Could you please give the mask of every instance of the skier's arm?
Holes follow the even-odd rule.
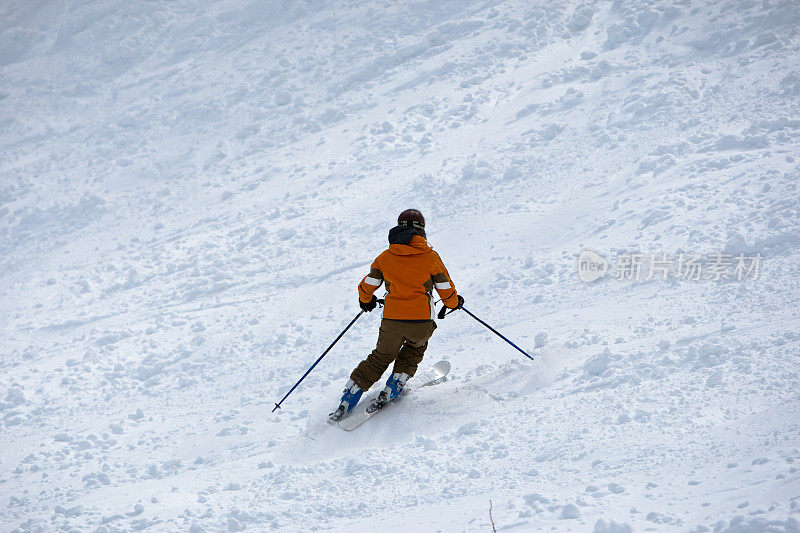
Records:
[[[372,264],[371,269],[369,274],[363,278],[358,287],[359,299],[362,303],[367,303],[371,301],[373,297],[373,294],[383,282],[384,278],[377,259]]]
[[[449,308],[456,308],[459,304],[459,298],[453,283],[452,282],[449,274],[440,257],[436,253],[435,271],[432,275],[434,285],[445,306]]]

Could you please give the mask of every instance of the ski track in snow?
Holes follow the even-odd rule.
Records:
[[[359,530],[490,531],[489,502],[498,531],[800,531],[799,281],[800,8],[792,1],[478,2],[234,2],[5,2],[0,8],[0,469],[0,529],[7,531],[118,531]],[[447,382],[415,391],[351,434],[325,424],[351,368],[374,347],[378,316],[364,316],[275,415],[270,409],[355,314],[356,284],[382,248],[395,214],[411,206],[419,208],[468,308],[536,356],[532,363],[461,312],[440,322],[420,371],[443,357],[454,365]],[[761,253],[760,277],[741,281],[578,281],[575,257],[585,247],[610,253]]]

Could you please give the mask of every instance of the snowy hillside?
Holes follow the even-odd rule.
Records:
[[[44,1],[6,0],[0,11],[0,531],[164,531],[491,531],[490,514],[498,531],[800,531],[800,219],[800,8],[795,0],[463,1]],[[430,242],[442,256],[468,308],[535,355],[532,363],[461,311],[440,322],[420,371],[445,358],[454,367],[447,382],[418,389],[350,434],[325,423],[352,369],[375,345],[379,313],[363,316],[275,415],[269,411],[358,311],[356,289],[400,211],[413,206],[426,214]],[[592,284],[580,281],[578,256],[591,249],[609,269]],[[670,270],[652,272],[653,255],[670,262]],[[700,253],[697,278],[686,264]]]

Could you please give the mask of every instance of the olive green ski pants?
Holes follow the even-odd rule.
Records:
[[[350,379],[362,389],[367,390],[381,377],[390,364],[394,361],[393,373],[407,373],[410,377],[414,375],[427,347],[428,341],[437,326],[433,320],[422,322],[407,322],[398,320],[382,319],[376,347],[367,358],[360,363],[351,374]]]

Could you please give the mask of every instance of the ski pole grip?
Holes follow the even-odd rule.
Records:
[[[437,316],[440,320],[445,318],[445,316],[446,316],[459,309],[460,308],[448,308],[447,306],[443,305],[439,312]]]

